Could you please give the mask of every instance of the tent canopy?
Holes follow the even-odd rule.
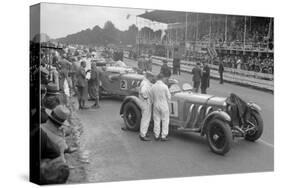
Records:
[[[137,16],[139,17],[153,21],[154,21],[167,24],[182,22],[185,22],[186,16],[186,12],[173,11],[169,11],[155,10],[156,11],[147,12],[143,14]]]

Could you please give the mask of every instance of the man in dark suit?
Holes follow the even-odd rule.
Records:
[[[79,109],[84,109],[85,107],[85,102],[87,99],[88,95],[87,86],[86,73],[85,69],[86,65],[86,62],[82,60],[81,65],[77,72],[77,82],[76,84],[78,92],[78,97]]]
[[[207,93],[206,91],[209,86],[210,74],[210,69],[206,61],[203,61],[203,68],[201,80],[201,92],[202,94],[206,94]]]
[[[165,78],[169,78],[171,75],[171,71],[169,67],[168,68],[168,64],[167,60],[163,60],[163,65],[161,67],[160,73],[162,73]]]
[[[180,54],[178,48],[175,48],[174,52],[173,65],[173,74],[177,74],[175,75],[179,74],[180,76]]]
[[[222,60],[220,60],[219,67],[220,80],[220,84],[223,84],[224,80],[223,82],[223,78],[224,66]]]
[[[201,74],[202,74],[201,72],[200,63],[195,64],[197,65],[192,69],[193,79],[192,77],[193,81],[193,85],[194,91],[197,93],[198,92],[201,80]]]

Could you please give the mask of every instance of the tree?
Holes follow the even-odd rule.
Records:
[[[105,30],[112,31],[116,29],[114,25],[111,21],[106,21],[103,28]]]

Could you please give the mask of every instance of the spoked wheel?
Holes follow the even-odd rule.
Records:
[[[232,133],[229,124],[225,122],[218,119],[212,119],[207,126],[207,128],[206,133],[209,146],[213,152],[218,154],[223,155],[229,151],[231,146],[232,140]]]
[[[124,107],[124,111],[123,116],[124,122],[127,128],[132,131],[138,131],[140,127],[141,116],[141,112],[138,107],[134,103],[130,102],[127,102]]]
[[[249,125],[250,129],[251,130],[248,130],[246,135],[245,138],[246,140],[251,141],[255,141],[260,138],[263,132],[263,121],[260,114],[259,113],[255,111],[251,111],[250,116],[246,123]]]

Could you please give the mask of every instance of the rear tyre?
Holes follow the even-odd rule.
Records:
[[[141,117],[141,112],[140,110],[135,103],[131,102],[129,102],[124,105],[124,109],[123,116],[124,122],[128,130],[135,131],[139,131],[140,127]]]
[[[245,140],[251,141],[255,141],[260,138],[263,132],[263,121],[260,114],[259,113],[255,111],[251,111],[250,116],[248,120],[249,122],[255,126],[255,129],[252,131],[247,132],[246,137],[245,135]]]
[[[207,126],[206,133],[209,146],[212,151],[217,154],[223,155],[229,151],[231,147],[232,141],[232,133],[229,124],[221,120],[218,119],[214,119],[210,121]]]

